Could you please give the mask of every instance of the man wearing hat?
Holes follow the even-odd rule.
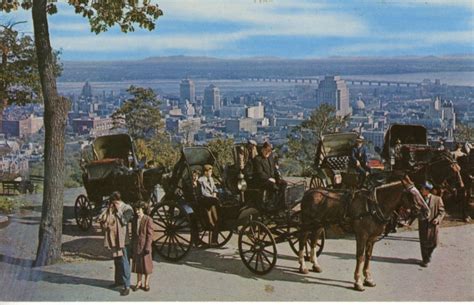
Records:
[[[368,157],[367,159],[366,148],[364,144],[364,137],[359,135],[356,139],[355,143],[351,151],[350,161],[350,165],[359,173],[359,186],[363,185],[366,177],[370,173],[370,169],[367,165]]]
[[[432,184],[426,181],[422,184],[420,189],[422,196],[426,203],[429,209],[429,213],[427,217],[424,215],[420,215],[418,220],[419,224],[419,235],[422,258],[421,267],[427,267],[431,259],[431,256],[438,243],[438,233],[440,224],[445,215],[444,205],[441,197],[434,195],[430,192],[433,188]]]
[[[273,157],[272,150],[273,152],[272,146],[269,142],[265,142],[262,146],[260,155],[254,158],[253,166],[254,168],[254,183],[260,188],[269,192],[277,195],[278,201],[275,203],[285,206],[285,191],[287,186],[287,182],[277,175],[278,171],[277,165]]]

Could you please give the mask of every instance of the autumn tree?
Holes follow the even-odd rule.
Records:
[[[468,142],[473,143],[474,141],[474,128],[464,124],[457,124],[454,136],[457,142]]]
[[[211,152],[215,155],[219,163],[223,166],[234,163],[233,162],[233,157],[234,141],[233,139],[215,138],[207,143],[207,146]]]
[[[179,147],[171,142],[169,134],[165,131],[159,106],[161,103],[152,89],[131,86],[127,91],[133,96],[126,100],[118,110],[114,112],[112,116],[115,128],[125,128],[128,132],[135,140],[138,158],[155,161],[158,165],[169,167],[176,163],[179,157]]]
[[[288,138],[288,150],[284,163],[288,163],[291,160],[298,163],[300,168],[299,175],[306,176],[308,175],[314,162],[317,145],[323,134],[335,132],[346,124],[350,116],[339,117],[341,116],[336,116],[336,110],[333,106],[326,104],[321,104],[319,107],[313,110],[309,118],[303,121],[301,125],[294,128]]]
[[[0,84],[0,111],[9,104],[25,104],[33,101],[37,98],[41,91],[34,42],[31,36],[22,34],[14,29],[15,26],[24,22],[13,22],[8,24],[0,25],[0,51],[1,55]]]
[[[54,55],[50,41],[48,18],[48,14],[53,14],[57,12],[57,6],[54,1],[42,0],[10,0],[1,2],[0,10],[7,12],[19,9],[32,9],[32,14],[37,61],[44,105],[45,139],[45,172],[42,213],[39,232],[39,241],[35,265],[40,266],[54,263],[61,258],[62,216],[64,191],[64,153],[66,118],[69,102],[58,94],[56,80]],[[76,13],[81,15],[89,20],[91,31],[97,34],[107,31],[111,27],[118,25],[123,33],[134,31],[136,25],[149,30],[154,30],[156,20],[163,14],[158,6],[147,0],[140,1],[136,0],[125,1],[121,0],[96,1],[92,0],[68,0],[68,4],[73,7]]]
[[[127,92],[132,95],[132,97],[124,101],[121,107],[114,112],[112,116],[115,128],[125,127],[130,135],[135,139],[147,139],[152,138],[162,131],[163,125],[160,109],[161,103],[154,92],[151,88],[145,88],[130,86]]]

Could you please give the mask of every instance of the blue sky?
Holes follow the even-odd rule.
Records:
[[[115,29],[99,35],[90,33],[87,20],[75,14],[72,8],[65,4],[59,4],[59,13],[50,18],[50,28],[53,47],[63,51],[62,60],[106,60],[139,59],[152,56],[187,55],[232,58],[252,56],[274,56],[292,58],[317,58],[333,56],[389,56],[473,54],[474,0],[322,0],[318,1],[288,0],[160,0],[156,1],[165,13],[158,20],[156,29],[152,32],[141,30],[126,35]],[[31,12],[18,11],[7,15],[1,12],[0,21],[17,20],[28,20],[29,24],[22,25],[22,30],[31,33]]]

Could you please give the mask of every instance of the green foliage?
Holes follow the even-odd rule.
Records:
[[[455,134],[455,138],[457,142],[466,142],[466,141],[471,143],[474,142],[474,128],[468,126],[463,124],[458,124],[456,127]]]
[[[143,139],[152,138],[159,134],[160,130],[163,126],[161,118],[161,113],[159,107],[161,103],[157,98],[155,92],[150,88],[145,88],[130,86],[128,90],[127,90],[133,97],[125,101],[122,105],[112,116],[115,128],[123,127],[127,128],[130,135],[135,139]]]
[[[148,161],[153,160],[157,164],[163,166],[172,166],[179,158],[179,148],[172,144],[168,135],[163,129],[164,125],[162,121],[161,113],[159,107],[161,103],[157,98],[155,92],[150,88],[143,88],[131,86],[127,91],[132,94],[132,98],[125,101],[121,107],[112,115],[114,122],[115,128],[125,127],[134,139],[138,158],[140,159],[144,158]]]
[[[216,157],[219,163],[223,166],[229,165],[234,163],[233,157],[234,139],[229,139],[217,138],[208,142],[207,146]]]
[[[68,0],[68,4],[74,7],[75,13],[81,15],[89,20],[91,31],[97,34],[104,32],[113,26],[118,25],[121,31],[125,33],[135,31],[134,24],[138,24],[139,27],[150,30],[155,30],[155,23],[158,18],[164,14],[157,4],[152,4],[150,0]],[[20,8],[31,9],[33,0],[10,0],[1,2],[0,11],[9,12]],[[46,8],[48,14],[53,14],[57,13],[56,1],[47,1],[49,2]]]
[[[156,135],[154,138],[148,140],[140,139],[135,141],[138,159],[145,157],[147,161],[153,160],[159,166],[164,166],[170,168],[179,160],[180,154],[179,155],[180,148],[178,145],[174,145],[170,140],[166,133]]]
[[[22,22],[18,22],[5,25],[0,25],[0,53],[2,57],[0,64],[1,67],[0,72],[0,100],[5,101],[10,104],[17,104],[21,105],[41,100],[41,87],[36,56],[35,45],[32,37],[28,35],[24,35],[14,30],[14,26]],[[55,75],[59,76],[63,67],[59,64],[59,59],[60,53],[56,51],[53,55],[55,63]]]
[[[9,214],[13,212],[20,207],[26,205],[25,201],[21,199],[13,197],[8,197],[0,196],[0,212],[5,214]]]
[[[330,105],[322,104],[311,113],[310,117],[301,124],[301,125],[294,128],[292,133],[289,137],[288,146],[288,152],[284,158],[293,160],[293,163],[290,167],[293,171],[297,168],[294,161],[298,162],[299,166],[299,173],[289,172],[289,174],[294,174],[304,176],[308,176],[311,174],[312,164],[313,164],[318,142],[321,138],[323,134],[335,132],[346,124],[350,116],[340,117],[336,116],[336,109]],[[292,164],[283,160],[283,164],[287,163]]]

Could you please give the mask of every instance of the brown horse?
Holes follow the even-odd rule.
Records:
[[[373,191],[362,190],[351,193],[318,188],[307,191],[302,199],[301,210],[302,221],[301,226],[301,234],[299,240],[299,255],[300,273],[309,273],[305,265],[303,250],[309,236],[311,243],[311,252],[310,259],[313,265],[312,270],[316,272],[322,272],[315,254],[315,248],[319,234],[326,224],[338,224],[344,220],[350,222],[355,233],[357,244],[356,258],[357,262],[354,276],[355,282],[354,286],[356,290],[363,291],[365,286],[374,287],[375,283],[369,268],[370,261],[374,244],[384,231],[385,227],[393,211],[403,206],[408,208],[414,206],[418,209],[428,210],[426,205],[408,176],[404,176],[401,180],[380,186]],[[362,268],[365,280],[361,278]]]

